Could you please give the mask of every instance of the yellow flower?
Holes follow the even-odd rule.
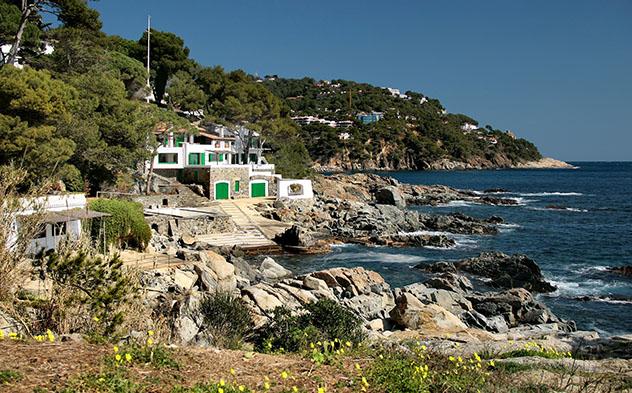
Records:
[[[245,387],[244,385],[240,385],[238,388],[238,389],[240,392],[244,392],[245,391]]]
[[[292,392],[297,393],[299,391],[297,387],[295,386],[292,387]]]
[[[368,382],[366,378],[366,377],[363,376],[361,380],[363,385],[367,387],[369,386]]]
[[[231,367],[229,371],[231,375],[235,376],[234,375],[236,374],[235,369]]]
[[[9,332],[8,337],[9,335],[9,338],[13,340],[17,339],[18,336],[17,333],[13,332]]]
[[[132,358],[132,355],[128,353],[126,353],[125,356],[125,358],[127,362],[131,362]]]
[[[55,341],[55,337],[52,332],[53,331],[48,330],[46,331],[46,335],[47,337],[49,342],[53,342]]]
[[[217,392],[220,393],[224,393],[224,389],[220,387],[221,388],[218,388]]]
[[[224,379],[220,379],[219,384],[219,385],[223,387],[224,385],[225,387],[225,381]]]
[[[154,342],[153,339],[149,338],[147,340],[147,345],[149,346],[153,345]]]
[[[355,369],[359,371],[361,370],[361,368],[359,364],[357,363],[355,363]]]
[[[152,330],[150,330],[147,332],[149,336],[152,336],[156,333]]]
[[[324,387],[319,387],[318,389],[318,393],[325,393],[326,391]]]
[[[0,340],[3,340],[4,338],[4,331],[2,330],[0,330]]]
[[[350,348],[352,347],[352,343],[350,341],[346,341],[345,345]]]
[[[264,382],[264,386],[263,384],[265,390],[269,390],[270,388],[270,383],[268,382]]]
[[[100,319],[96,316],[94,316],[93,319],[94,322],[99,322]]]
[[[310,348],[312,349],[316,348],[315,347],[314,343],[310,343]]]
[[[114,353],[118,353],[119,349],[118,346],[115,345],[113,348]]]
[[[489,364],[489,366],[493,367],[495,366],[495,362],[492,360],[490,360],[488,364]]]
[[[454,356],[449,356],[449,361],[454,362],[456,360]]]
[[[287,379],[289,375],[288,374],[286,371],[283,371],[280,376],[281,376],[282,379]]]
[[[427,349],[426,345],[422,345],[421,348],[423,351],[427,350]]]
[[[116,361],[119,362],[120,362],[122,358],[120,354],[117,353],[115,357]]]

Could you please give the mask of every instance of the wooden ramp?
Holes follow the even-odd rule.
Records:
[[[248,251],[277,251],[281,249],[271,238],[280,231],[284,229],[282,225],[278,231],[271,231],[265,224],[269,221],[263,217],[255,210],[249,207],[250,205],[261,202],[261,200],[253,200],[249,201],[239,200],[230,200],[226,201],[221,201],[217,206],[222,212],[231,217],[236,226],[235,232],[203,235],[196,236],[196,240],[205,242],[212,246],[223,247],[221,246],[232,247],[236,246]]]

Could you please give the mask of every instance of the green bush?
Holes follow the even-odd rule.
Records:
[[[200,304],[200,311],[204,318],[207,331],[214,339],[216,345],[233,349],[239,349],[243,342],[252,332],[253,326],[249,310],[239,298],[233,296],[229,293],[220,291],[205,297]]]
[[[0,385],[4,384],[8,384],[14,382],[18,382],[22,379],[22,375],[19,372],[11,370],[0,370]]]
[[[269,322],[256,334],[255,344],[259,350],[273,352],[277,351],[288,352],[296,352],[307,348],[308,344],[319,341],[349,342],[353,344],[357,344],[364,340],[365,336],[360,319],[351,312],[334,301],[327,299],[323,299],[305,306],[306,313],[299,315],[294,315],[291,310],[284,307],[278,307],[273,311],[273,315]]]
[[[101,218],[99,221],[103,220],[104,224],[106,240],[107,244],[119,247],[131,247],[143,250],[146,248],[151,238],[151,231],[149,226],[144,219],[143,208],[140,203],[120,200],[108,199],[97,199],[89,202],[89,208],[96,211],[110,214],[112,216]],[[96,222],[92,229],[94,234],[97,235],[101,229],[100,222]]]
[[[115,333],[118,327],[123,321],[123,307],[131,298],[135,289],[130,279],[122,269],[122,262],[118,255],[106,258],[90,255],[82,250],[78,252],[70,252],[63,254],[53,252],[36,259],[33,263],[39,273],[40,277],[49,279],[53,284],[50,300],[40,306],[41,318],[40,326],[42,331],[49,329],[56,331],[62,331],[69,328],[70,321],[74,321],[70,327],[75,331],[85,327],[92,336],[108,337]]]

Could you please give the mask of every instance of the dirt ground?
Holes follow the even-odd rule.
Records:
[[[175,358],[180,366],[180,370],[168,369],[157,369],[149,365],[137,365],[129,366],[131,379],[147,386],[147,392],[170,392],[175,385],[191,386],[197,383],[215,383],[222,378],[228,382],[245,385],[252,389],[262,390],[265,375],[269,378],[272,386],[272,392],[284,389],[288,390],[295,386],[307,391],[316,391],[319,386],[326,386],[328,391],[352,391],[343,386],[348,379],[348,375],[353,375],[354,360],[350,359],[344,365],[315,367],[309,359],[293,355],[267,355],[258,353],[251,357],[245,351],[222,350],[207,348],[175,349]],[[0,385],[0,392],[19,392],[48,391],[54,391],[62,389],[70,379],[75,378],[83,374],[96,373],[104,369],[104,359],[113,354],[111,345],[94,345],[83,343],[25,343],[5,341],[0,343],[0,371],[9,370],[19,372],[21,379],[17,382]],[[289,378],[283,381],[280,375],[284,371],[289,374]],[[230,373],[231,367],[236,371],[234,377]]]

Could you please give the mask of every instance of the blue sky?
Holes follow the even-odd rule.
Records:
[[[536,0],[427,1],[319,0],[230,0],[194,1],[136,0],[132,1],[102,0],[90,4],[100,11],[106,33],[138,39],[145,27],[147,14],[152,14],[152,28],[177,33],[191,50],[191,57],[204,65],[220,65],[229,70],[240,68],[252,74],[276,74],[286,77],[310,76],[319,79],[347,79],[420,92],[439,99],[450,112],[467,114],[486,124],[513,131],[535,143],[545,155],[566,160],[632,160],[632,1]]]

